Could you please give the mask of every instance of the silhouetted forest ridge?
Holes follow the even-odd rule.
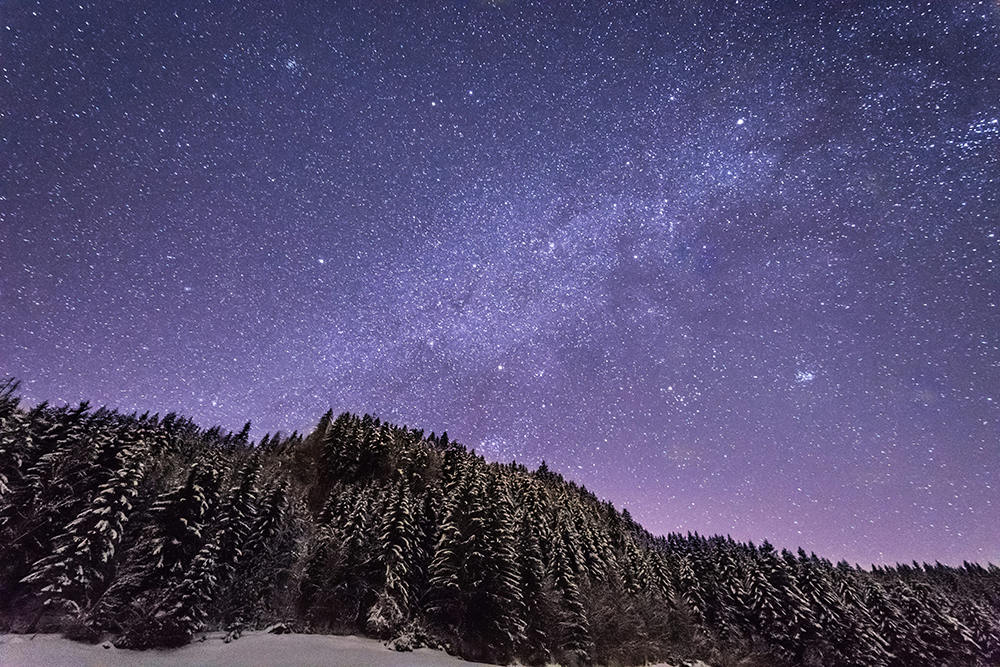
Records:
[[[421,646],[442,647],[465,658],[498,663],[608,665],[700,659],[714,665],[845,665],[898,667],[1000,665],[1000,569],[993,565],[902,565],[865,570],[810,555],[694,534],[654,537],[623,512],[543,466],[489,463],[447,437],[384,423],[374,417],[327,413],[308,436],[274,434],[250,443],[249,424],[237,434],[204,428],[176,415],[138,415],[80,406],[21,408],[15,381],[0,382],[0,631],[62,631],[72,638],[95,641],[109,636],[120,647],[178,646],[207,630],[226,630],[233,639],[244,629],[282,622],[299,631],[362,634],[384,639],[400,650]]]

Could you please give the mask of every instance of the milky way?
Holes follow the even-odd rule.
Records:
[[[492,459],[547,465],[628,511],[653,533],[697,531],[810,551],[855,563],[1000,561],[1000,8],[993,2],[462,2],[46,3],[5,0],[0,6],[0,375],[20,378],[25,403],[89,401],[127,411],[178,411],[205,426],[308,432],[325,409],[362,413],[448,435]]]

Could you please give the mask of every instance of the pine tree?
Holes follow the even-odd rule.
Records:
[[[867,664],[879,666],[887,665],[891,657],[888,651],[888,642],[877,630],[875,621],[864,600],[864,586],[861,573],[856,572],[845,562],[841,562],[832,572],[836,590],[851,619],[853,631],[857,638],[857,652]]]
[[[147,465],[147,452],[141,441],[122,444],[118,453],[118,466],[99,490],[88,508],[69,524],[63,533],[55,538],[53,552],[35,563],[30,574],[21,581],[36,588],[43,601],[43,608],[63,608],[78,618],[84,617],[91,609],[105,589],[114,571],[116,553],[132,509],[132,502]]]
[[[183,579],[169,591],[160,605],[155,617],[162,633],[170,644],[186,643],[194,633],[204,628],[211,614],[220,619],[233,609],[218,609],[218,601],[231,604],[232,596],[228,591],[241,570],[248,553],[247,546],[262,546],[261,536],[251,539],[251,530],[257,519],[257,501],[256,488],[260,472],[260,462],[257,455],[251,454],[249,460],[237,475],[238,482],[226,496],[211,528],[210,536],[193,559]],[[259,526],[266,532],[273,534],[278,528],[273,524],[275,511],[280,512],[280,508],[271,508],[266,522]],[[230,622],[238,633],[243,621],[239,615]],[[248,426],[236,438],[236,444],[245,443]]]
[[[712,542],[714,549],[713,555],[717,566],[715,584],[710,588],[709,607],[712,622],[718,630],[718,635],[723,641],[737,645],[744,639],[748,611],[744,602],[747,596],[743,583],[744,576],[735,547],[735,543],[729,538],[713,538]]]
[[[876,623],[879,634],[887,640],[891,657],[889,663],[890,667],[904,667],[908,665],[932,664],[933,658],[931,650],[907,612],[900,604],[900,598],[907,596],[901,588],[905,585],[897,580],[887,588],[876,582],[870,582],[867,592],[866,602]]]
[[[484,539],[481,587],[473,601],[474,608],[481,610],[484,618],[490,621],[481,629],[481,635],[486,645],[489,659],[507,663],[513,656],[515,648],[523,638],[524,622],[520,575],[514,548],[515,540],[513,503],[509,489],[500,475],[490,474],[484,484],[478,487],[485,507]]]
[[[218,513],[218,519],[213,529],[214,539],[218,546],[218,561],[223,571],[219,575],[222,582],[226,583],[233,577],[243,556],[257,512],[257,486],[260,474],[260,461],[258,456],[252,454],[238,476],[238,483],[229,491]]]
[[[897,607],[904,614],[908,624],[919,638],[920,650],[897,648],[897,656],[906,655],[936,662],[942,664],[971,664],[974,660],[974,644],[971,631],[953,616],[945,601],[936,594],[930,585],[922,581],[915,581],[911,583],[897,582],[890,590],[895,599]],[[913,637],[908,638],[913,643]]]
[[[179,594],[188,579],[204,581],[205,554],[212,554],[213,569],[219,544],[211,545],[209,529],[219,500],[219,486],[221,479],[221,448],[227,446],[217,429],[210,429],[207,442],[203,440],[204,454],[189,470],[183,482],[160,494],[150,509],[148,523],[141,540],[132,551],[124,573],[106,594],[110,603],[132,601],[114,614],[114,624],[124,630],[115,644],[121,648],[141,648],[178,645],[190,638],[191,627],[172,623],[180,609],[167,613],[182,598]],[[207,573],[214,577],[214,569]]]
[[[464,498],[464,487],[453,483],[447,493],[438,539],[428,571],[428,589],[425,594],[423,604],[424,611],[442,628],[451,635],[459,634],[459,628],[464,611],[462,603],[462,571],[464,556],[464,548],[467,537],[468,529],[462,530],[465,519]]]
[[[620,565],[626,588],[627,594],[637,596],[646,592],[650,589],[652,576],[650,572],[650,567],[643,549],[638,546],[630,535],[623,535],[621,539],[623,558]]]
[[[228,584],[226,602],[222,612],[224,624],[233,636],[238,636],[244,627],[256,624],[267,612],[265,605],[278,582],[289,578],[295,555],[295,533],[286,518],[288,503],[286,487],[283,483],[272,483],[263,493],[243,550],[243,555],[237,571]]]
[[[608,531],[596,529],[593,519],[578,500],[574,499],[570,510],[580,561],[581,573],[590,581],[597,582],[605,580],[611,562],[614,562],[613,549],[608,538]],[[647,584],[648,578],[644,577]],[[638,567],[639,563],[633,563]]]
[[[570,551],[565,529],[556,533],[552,565],[555,587],[561,597],[560,618],[554,636],[553,650],[562,656],[570,666],[586,665],[591,662],[594,651],[588,620],[577,580],[577,575],[573,568],[570,557]]]
[[[26,443],[27,429],[27,415],[17,408],[21,398],[13,395],[20,384],[11,377],[0,383],[0,516],[4,515],[3,509],[8,495],[12,489],[21,486],[22,466],[24,457],[30,448],[30,439]]]
[[[203,461],[191,468],[184,482],[161,496],[151,508],[151,525],[147,539],[149,550],[141,588],[147,590],[172,586],[179,577],[183,576],[194,557],[205,541],[204,529],[211,517],[218,491],[218,471]]]
[[[357,631],[366,625],[369,607],[374,603],[373,595],[377,587],[377,543],[371,529],[373,519],[382,509],[381,498],[377,498],[377,489],[369,486],[352,486],[342,496],[343,511],[335,513],[333,524],[320,530],[317,541],[307,561],[305,574],[300,587],[300,608],[313,627]]]
[[[674,574],[663,553],[659,548],[651,548],[648,553],[651,581],[651,585],[654,586],[661,596],[665,599],[672,599],[675,592],[673,586]]]
[[[552,582],[546,571],[543,542],[548,543],[548,532],[537,484],[530,479],[521,484],[520,502],[516,503],[519,510],[516,515],[517,535],[517,553],[519,557],[519,574],[525,619],[524,640],[520,654],[530,664],[546,664],[550,659],[549,640],[550,630],[555,623],[555,607]]]
[[[332,622],[334,614],[334,603],[331,597],[330,583],[345,561],[345,553],[342,547],[344,523],[356,511],[362,489],[355,485],[348,485],[339,493],[330,495],[319,515],[315,533],[308,549],[304,565],[304,572],[300,582],[299,613],[314,627],[327,626]]]
[[[814,645],[827,661],[839,660],[849,664],[883,665],[889,656],[884,650],[884,644],[876,639],[866,642],[866,636],[854,615],[838,594],[832,565],[814,556],[808,556],[799,548],[795,580],[804,600],[808,603],[812,615],[823,631],[816,637]]]
[[[258,509],[256,488],[260,472],[260,461],[257,453],[252,453],[243,468],[234,475],[237,481],[222,500],[217,516],[210,529],[208,540],[202,550],[210,546],[214,553],[196,556],[195,560],[200,562],[202,570],[194,572],[194,581],[214,581],[216,590],[212,591],[212,608],[198,612],[206,615],[210,612],[218,618],[226,617],[235,628],[242,628],[242,616],[234,616],[233,607],[239,606],[239,602],[234,601],[239,595],[240,587],[238,579],[242,572],[243,563],[249,553],[247,547]],[[214,567],[210,572],[204,569],[209,555],[213,557]],[[203,599],[190,603],[197,605],[207,604]],[[193,627],[192,632],[201,628]]]
[[[748,629],[754,637],[765,642],[777,632],[783,619],[783,608],[778,591],[774,588],[757,560],[753,559],[747,559],[744,569],[744,578],[742,584],[744,594],[743,605],[747,612],[746,614]]]
[[[313,536],[303,564],[303,573],[299,583],[299,594],[297,602],[298,615],[302,618],[313,628],[330,627],[334,614],[334,604],[329,585],[331,579],[340,566],[340,553],[333,528],[327,525],[321,525]]]
[[[955,611],[956,616],[963,625],[969,628],[971,645],[978,648],[978,655],[980,662],[987,664],[1000,664],[1000,610],[982,602],[974,599],[965,598],[960,600],[957,605]]]
[[[133,630],[131,636],[134,640],[126,645],[131,648],[174,647],[188,643],[194,634],[205,627],[209,610],[219,587],[218,573],[220,568],[219,558],[220,550],[218,542],[213,539],[206,542],[194,557],[184,577],[170,589],[158,606],[151,623],[137,632]]]
[[[373,419],[366,415],[366,420],[362,422],[361,431],[362,435],[355,474],[355,479],[367,481],[374,479],[384,478],[390,471],[390,453],[392,449],[392,438],[391,429],[382,426],[377,419]]]
[[[554,534],[562,539],[562,545],[567,561],[567,565],[575,577],[585,577],[587,572],[586,559],[579,534],[574,523],[563,508],[566,504],[561,504],[556,514]]]
[[[516,557],[513,552],[513,511],[508,491],[497,479],[487,479],[488,474],[481,462],[471,467],[468,478],[452,480],[440,537],[430,566],[428,591],[425,597],[425,610],[437,624],[462,645],[460,651],[463,656],[479,659],[508,659],[521,637],[523,622]]]
[[[701,581],[692,564],[692,558],[688,555],[683,555],[678,565],[676,589],[678,593],[679,601],[691,616],[694,624],[703,628],[706,621],[706,611],[707,607]]]
[[[85,506],[88,499],[87,478],[93,451],[87,438],[86,421],[89,405],[85,402],[73,409],[66,407],[53,410],[42,404],[29,414],[28,427],[31,446],[26,452],[23,464],[24,473],[20,484],[9,493],[6,503],[0,511],[0,590],[12,590],[30,571],[31,564],[51,552],[52,540]]]
[[[423,610],[442,628],[451,633],[455,633],[462,613],[460,596],[461,590],[460,574],[463,558],[463,546],[465,535],[463,528],[471,476],[467,472],[467,460],[458,450],[451,449],[444,453],[441,484],[443,495],[440,522],[436,530],[437,538],[428,570],[428,586],[422,601]]]
[[[379,530],[378,562],[383,571],[384,583],[376,601],[368,614],[367,629],[377,636],[389,637],[401,630],[408,618],[414,602],[412,584],[418,557],[417,551],[419,547],[417,526],[413,513],[413,500],[405,478],[399,474],[387,504],[387,509]]]
[[[321,447],[317,465],[319,476],[317,487],[321,497],[317,499],[317,504],[322,502],[332,485],[338,482],[343,484],[355,482],[361,457],[360,422],[352,415],[344,412],[325,428],[320,439]],[[328,413],[320,423],[328,421],[330,413]]]

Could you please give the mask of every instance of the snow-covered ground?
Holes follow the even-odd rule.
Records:
[[[350,636],[335,636],[292,634],[277,635],[260,632],[252,632],[229,644],[224,643],[222,634],[210,634],[206,640],[173,650],[145,651],[119,650],[110,645],[91,645],[74,642],[57,635],[22,635],[0,634],[0,667],[468,667],[483,664],[464,661],[437,650],[421,649],[411,652],[397,652],[374,640]]]
[[[292,634],[277,635],[260,632],[246,633],[237,641],[224,643],[222,634],[209,634],[208,639],[178,649],[145,651],[119,650],[110,645],[88,645],[67,640],[58,635],[0,635],[0,667],[465,667],[481,664],[463,661],[436,650],[421,649],[411,652],[398,652],[387,648],[378,641],[356,637]]]

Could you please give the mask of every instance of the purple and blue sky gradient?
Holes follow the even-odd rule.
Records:
[[[651,531],[718,533],[859,563],[1000,561],[1000,10],[996,2],[833,2],[455,1],[61,3],[2,0],[0,12],[0,375],[20,378],[26,403],[87,401],[127,411],[177,411],[206,426],[307,432],[330,406],[448,435],[490,458],[548,465],[629,512]]]

